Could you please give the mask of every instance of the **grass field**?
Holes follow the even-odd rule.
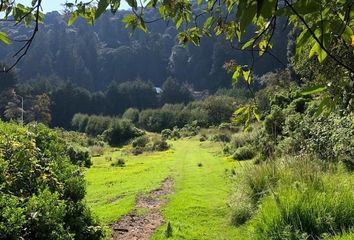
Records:
[[[93,165],[85,174],[88,185],[87,188],[87,195],[86,199],[94,214],[98,216],[102,223],[107,224],[111,223],[117,220],[122,216],[130,212],[134,207],[137,194],[151,191],[159,186],[162,180],[169,175],[174,165],[173,152],[169,151],[161,153],[148,155],[132,156],[126,157],[122,151],[118,151],[106,153],[104,156],[93,158]],[[112,167],[111,164],[117,158],[123,158],[126,163],[126,167]],[[112,161],[107,160],[112,157]]]
[[[172,239],[240,239],[240,230],[231,226],[229,221],[230,213],[227,203],[234,184],[231,169],[237,168],[236,163],[221,156],[219,145],[210,142],[202,143],[196,140],[187,139],[172,142],[172,149],[166,152],[149,154],[137,156],[124,156],[121,151],[107,153],[102,157],[93,158],[94,166],[85,173],[88,184],[87,202],[92,207],[93,211],[103,223],[107,224],[117,220],[122,216],[133,210],[136,197],[140,192],[148,192],[158,187],[167,176],[171,176],[174,181],[174,187],[173,194],[169,197],[169,201],[162,209],[166,222],[170,222],[173,230]],[[126,167],[112,167],[108,157],[117,158],[124,158],[126,162]],[[152,239],[165,239],[166,224],[156,232]]]

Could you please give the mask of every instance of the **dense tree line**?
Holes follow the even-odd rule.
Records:
[[[11,120],[20,121],[22,114],[22,98],[24,105],[24,122],[30,122],[35,121],[70,129],[71,119],[75,113],[100,114],[112,116],[122,115],[129,107],[138,109],[157,108],[166,103],[186,103],[192,100],[191,92],[182,84],[173,79],[167,79],[159,91],[155,89],[152,83],[140,80],[136,80],[122,83],[112,82],[105,91],[95,92],[91,92],[84,88],[76,86],[69,82],[64,83],[58,82],[57,84],[53,83],[48,80],[36,80],[25,83],[17,84],[17,79],[15,74],[6,74],[4,73],[0,75],[0,80],[4,82],[0,90],[1,95],[0,100],[0,117],[4,120]]]
[[[138,109],[132,108],[127,109],[122,118],[83,114],[79,113],[74,115],[72,122],[72,127],[77,131],[84,132],[92,136],[102,135],[107,135],[106,130],[112,128],[112,126],[120,126],[122,132],[135,132],[134,125],[142,129],[153,132],[160,132],[165,129],[173,129],[175,126],[181,128],[188,124],[196,124],[197,126],[204,127],[216,126],[224,122],[230,121],[235,108],[235,99],[227,96],[210,96],[204,100],[191,102],[187,105],[181,104],[166,104],[160,108],[156,109],[148,109],[140,111]],[[134,136],[138,134],[131,134]]]
[[[78,86],[94,91],[104,90],[114,81],[120,83],[139,78],[146,82],[150,81],[155,86],[161,87],[163,83],[168,77],[172,77],[181,83],[189,83],[197,89],[205,89],[216,90],[217,88],[230,86],[230,74],[224,71],[223,66],[225,62],[234,59],[240,64],[251,64],[251,52],[242,52],[231,47],[229,43],[221,38],[214,37],[202,40],[200,47],[191,46],[183,47],[178,44],[176,38],[177,31],[173,25],[160,22],[150,23],[150,33],[144,33],[137,30],[131,37],[121,20],[128,12],[121,11],[114,15],[108,13],[99,18],[94,26],[88,26],[84,20],[80,19],[71,27],[67,28],[67,17],[56,12],[46,14],[44,22],[28,54],[17,67],[18,76],[21,81],[27,81],[31,79],[45,78],[54,81],[58,80],[69,81]],[[270,56],[260,59],[256,53],[255,70],[258,75],[284,66],[275,59]],[[287,31],[280,30],[274,33],[274,40],[280,44],[275,45],[273,51],[286,65]],[[9,33],[12,40],[26,38],[31,32],[23,26],[15,27],[8,23],[0,23],[1,29]],[[0,46],[1,60],[10,63],[12,60],[12,56],[21,43],[15,42],[8,46]],[[150,11],[145,14],[147,18],[152,19],[156,18],[156,11]]]

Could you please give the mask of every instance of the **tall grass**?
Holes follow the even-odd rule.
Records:
[[[333,182],[328,180],[324,182],[324,188],[321,190],[310,184],[295,184],[292,186],[281,186],[276,193],[266,198],[262,204],[258,213],[254,224],[256,239],[321,239],[325,236],[343,232],[354,226],[354,198],[353,185],[344,182]]]
[[[243,224],[251,218],[248,225],[253,232],[253,239],[272,239],[276,240],[293,239],[337,239],[343,234],[343,239],[352,239],[354,222],[354,178],[351,174],[346,172],[339,166],[333,166],[329,167],[307,156],[285,158],[256,165],[246,165],[239,187],[232,199],[232,223],[237,226]]]

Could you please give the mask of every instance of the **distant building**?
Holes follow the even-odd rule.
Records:
[[[158,87],[154,87],[156,93],[160,95],[163,91],[162,89]]]

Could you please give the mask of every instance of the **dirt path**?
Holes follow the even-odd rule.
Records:
[[[129,214],[125,216],[119,221],[111,225],[112,231],[112,240],[148,240],[152,235],[156,229],[164,223],[164,219],[160,212],[160,207],[167,201],[166,196],[170,194],[172,190],[173,182],[171,178],[166,178],[162,183],[159,188],[151,192],[147,195],[143,195],[138,197],[135,209],[142,209],[147,211],[147,213],[143,215],[137,215],[136,210]]]

